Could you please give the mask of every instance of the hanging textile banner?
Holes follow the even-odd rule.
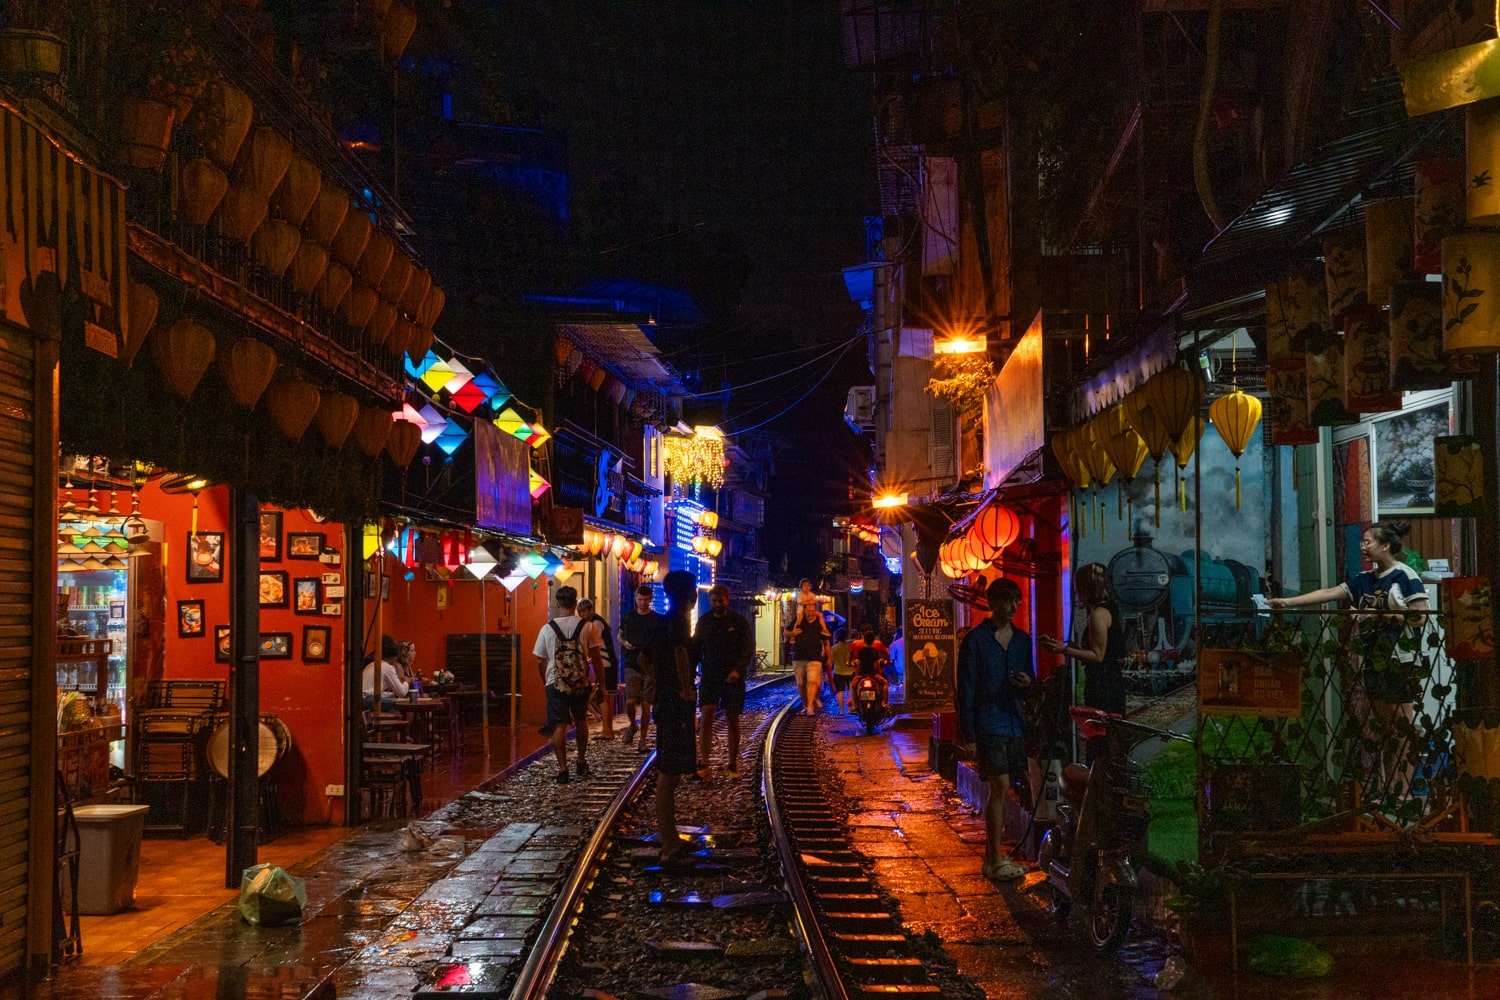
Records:
[[[527,536],[532,535],[532,511],[530,485],[529,447],[517,438],[500,430],[488,421],[478,420],[474,425],[476,500],[476,519],[479,526],[500,529]]]

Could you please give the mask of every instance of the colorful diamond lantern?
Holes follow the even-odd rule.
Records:
[[[528,579],[525,573],[518,570],[504,577],[500,577],[500,582],[508,591],[513,593],[518,587]]]
[[[455,393],[470,383],[473,378],[473,374],[460,360],[455,357],[448,362],[448,366],[452,371],[454,375],[441,387],[450,394]]]
[[[468,438],[468,432],[455,421],[449,421],[447,425],[439,435],[432,441],[450,457]]]
[[[566,561],[550,551],[542,554],[546,564],[546,572],[550,575],[554,575],[561,570],[567,565]]]
[[[471,413],[486,402],[487,398],[483,390],[476,386],[475,380],[471,380],[452,392],[450,402],[466,413]]]
[[[425,427],[428,423],[417,410],[409,403],[404,403],[402,409],[393,415],[395,420],[403,420],[414,424],[420,427]]]
[[[538,552],[527,552],[518,560],[518,568],[525,573],[527,577],[534,580],[547,570],[547,560]]]
[[[496,418],[494,422],[499,429],[524,441],[531,433],[530,425],[512,408],[506,407]]]
[[[550,483],[533,470],[529,476],[529,483],[530,495],[534,500],[538,499],[550,489],[551,485]]]
[[[433,351],[429,350],[424,357],[414,363],[408,355],[405,361],[405,368],[409,375],[416,379],[421,379],[430,368],[442,360]]]
[[[419,412],[422,422],[421,438],[424,443],[432,444],[444,431],[450,422],[431,404],[427,404]]]
[[[552,436],[539,424],[533,424],[531,427],[532,434],[526,441],[533,449],[542,447]]]
[[[449,362],[439,361],[428,368],[419,379],[434,393],[439,391],[454,377],[455,373]]]
[[[483,394],[485,400],[490,401],[502,387],[498,381],[487,371],[481,371],[473,376],[470,384]]]
[[[502,383],[498,383],[490,399],[490,405],[494,411],[500,411],[513,397],[511,391]]]

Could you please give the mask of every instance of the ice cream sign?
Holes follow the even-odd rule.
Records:
[[[908,710],[950,710],[954,704],[955,688],[955,672],[954,603],[951,599],[935,600],[907,599],[904,610],[906,662],[903,666],[906,679],[906,705]]]

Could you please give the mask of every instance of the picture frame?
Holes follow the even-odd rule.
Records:
[[[302,631],[302,660],[306,663],[326,663],[330,661],[332,628],[325,625],[305,625]]]
[[[263,561],[279,562],[282,558],[282,532],[283,516],[280,511],[262,510],[259,514],[259,558]]]
[[[259,651],[260,659],[265,660],[291,659],[292,641],[292,633],[288,632],[261,633]]]
[[[1437,398],[1424,400],[1399,412],[1371,420],[1377,520],[1382,517],[1434,514],[1436,507],[1436,469],[1432,443],[1434,439],[1451,434],[1452,394],[1445,393]]]
[[[232,661],[232,634],[229,625],[217,625],[214,629],[215,662],[228,663]]]
[[[325,572],[321,574],[321,582],[325,585],[340,585],[342,582],[341,574]]]
[[[335,603],[331,604],[326,603],[322,605],[321,612],[322,616],[339,617],[342,613],[342,605]]]
[[[331,600],[338,599],[343,599],[345,596],[345,588],[341,585],[334,586],[330,585],[323,588],[323,592],[325,597]]]
[[[314,615],[319,613],[320,601],[320,583],[318,577],[307,577],[293,579],[292,598],[292,607],[295,614],[300,615]]]
[[[389,600],[390,596],[390,587],[391,577],[388,575],[382,575],[381,580],[380,595],[381,601]]]
[[[177,601],[177,612],[178,632],[179,638],[194,638],[205,637],[207,633],[204,619],[205,609],[205,602],[199,599]]]
[[[377,592],[377,580],[375,572],[365,572],[365,583],[363,593],[364,599],[374,599]]]
[[[186,583],[221,583],[224,577],[224,544],[225,536],[223,532],[189,532],[187,536]]]
[[[289,574],[285,571],[262,571],[259,576],[259,606],[263,608],[286,608],[289,603]]]
[[[288,533],[286,537],[286,558],[290,560],[319,560],[324,542],[324,534],[317,532],[310,533]]]

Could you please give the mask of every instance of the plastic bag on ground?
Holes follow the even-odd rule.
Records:
[[[1249,947],[1249,965],[1255,971],[1266,974],[1294,978],[1320,978],[1329,975],[1333,968],[1333,957],[1310,943],[1294,937],[1271,935],[1256,938]]]
[[[268,864],[258,864],[243,871],[238,909],[243,919],[252,925],[275,926],[299,922],[307,901],[305,882],[288,874],[280,867]]]

